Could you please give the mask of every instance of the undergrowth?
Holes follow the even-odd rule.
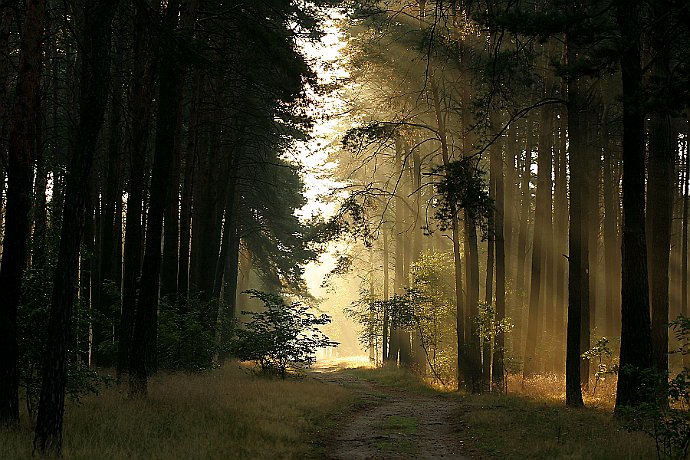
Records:
[[[283,380],[261,377],[235,363],[228,363],[220,369],[204,374],[162,374],[150,379],[148,400],[127,400],[125,391],[114,386],[103,390],[97,395],[84,397],[79,405],[70,403],[66,406],[63,459],[166,459],[177,458],[194,459],[303,458],[307,456],[319,456],[318,432],[329,427],[328,417],[350,401],[347,390],[305,378]],[[0,459],[30,459],[33,434],[26,417],[22,417],[22,427],[17,431],[0,430]]]

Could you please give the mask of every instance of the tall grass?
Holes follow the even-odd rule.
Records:
[[[281,380],[258,377],[233,362],[220,369],[203,375],[175,374],[160,375],[150,380],[148,400],[128,400],[124,392],[116,387],[105,389],[100,394],[84,398],[80,405],[70,404],[66,407],[63,450],[65,459],[200,459],[297,458],[318,455],[318,446],[313,441],[319,429],[329,425],[328,416],[347,403],[350,394],[344,389],[322,383],[309,378]],[[25,420],[19,431],[0,431],[0,459],[31,459],[32,430]]]

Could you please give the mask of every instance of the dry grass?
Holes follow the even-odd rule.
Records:
[[[132,401],[116,388],[105,389],[100,395],[87,397],[80,405],[71,404],[66,408],[65,431],[63,454],[65,459],[131,459],[300,458],[319,455],[319,431],[332,426],[327,417],[348,403],[350,396],[346,390],[308,378],[281,380],[258,377],[233,362],[220,369],[205,375],[172,374],[155,377],[150,383],[148,401]],[[0,431],[0,458],[16,459],[31,458],[32,431],[26,422],[18,432]]]
[[[644,434],[628,432],[612,414],[615,391],[615,378],[599,383],[595,394],[584,394],[586,409],[570,409],[565,407],[564,378],[555,376],[539,376],[524,382],[519,377],[511,377],[508,395],[487,394],[483,395],[452,394],[463,402],[458,418],[465,444],[487,454],[486,458],[513,459],[599,459],[604,460],[657,458],[653,440]],[[403,388],[410,391],[421,391],[422,381],[399,370],[388,368],[384,369],[348,371],[381,384]]]

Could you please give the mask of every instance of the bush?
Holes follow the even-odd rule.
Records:
[[[649,435],[655,440],[658,458],[688,459],[690,452],[690,368],[686,366],[675,378],[669,378],[668,374],[663,374],[649,369],[642,372],[643,389],[646,393],[645,402],[636,407],[625,407],[621,412],[626,421],[626,425],[629,430],[641,431]],[[690,340],[690,318],[680,316],[670,323],[682,347],[676,351],[684,355],[690,352],[688,345]],[[631,371],[622,367],[621,372]]]
[[[264,302],[265,311],[257,312],[242,311],[242,315],[249,316],[250,320],[242,327],[237,327],[231,345],[233,354],[242,360],[255,362],[264,372],[269,371],[277,372],[284,379],[287,369],[311,365],[315,360],[315,353],[318,348],[338,345],[319,330],[318,326],[330,323],[330,317],[325,314],[317,316],[307,311],[309,309],[300,303],[286,304],[282,297],[254,290],[250,290],[245,293]]]
[[[214,363],[214,357],[223,350],[214,335],[214,330],[208,324],[208,318],[213,318],[213,310],[217,308],[217,300],[203,302],[192,298],[186,305],[172,305],[161,301],[159,308],[158,334],[157,349],[159,365],[162,369],[198,372],[212,368]]]
[[[27,414],[30,420],[35,420],[40,394],[42,370],[50,311],[52,286],[52,267],[38,268],[31,267],[26,269],[23,275],[21,302],[19,306],[17,322],[19,355],[19,384],[22,389]],[[112,379],[108,376],[103,376],[88,367],[88,347],[89,311],[78,298],[72,311],[70,342],[68,349],[68,373],[66,393],[71,400],[77,402],[84,395],[98,392],[99,385],[103,383],[108,384]]]

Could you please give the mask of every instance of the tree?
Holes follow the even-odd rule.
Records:
[[[0,308],[0,424],[17,424],[19,420],[17,325],[17,311],[20,300],[21,281],[27,258],[27,239],[29,235],[29,212],[31,207],[34,153],[34,139],[39,113],[40,78],[42,66],[41,53],[46,13],[45,0],[31,0],[26,3],[26,13],[21,33],[20,58],[10,134],[8,157],[8,179],[6,225],[3,241],[2,263],[0,270],[0,294],[3,298]],[[1,20],[5,21],[7,13],[3,9]]]
[[[280,296],[272,295],[258,291],[248,291],[251,296],[260,300],[264,303],[265,312],[242,312],[251,317],[245,326],[236,330],[233,345],[235,355],[242,359],[256,362],[263,371],[276,371],[284,380],[288,368],[303,365],[310,366],[315,360],[315,353],[318,348],[338,346],[318,329],[318,326],[328,324],[331,320],[329,316],[324,314],[317,316],[308,312],[308,308],[298,303],[287,304]]]
[[[617,387],[616,408],[638,405],[644,401],[645,395],[642,389],[642,372],[651,367],[651,339],[645,227],[644,199],[645,187],[645,170],[644,113],[641,106],[642,75],[641,58],[641,1],[628,2],[616,1],[615,5],[617,22],[620,29],[621,74],[623,94],[623,174],[622,187],[623,199],[622,248],[622,319],[620,361],[620,369]]]
[[[51,310],[40,400],[34,442],[36,449],[43,454],[59,454],[61,450],[65,387],[67,375],[67,338],[74,299],[79,249],[84,223],[84,206],[97,140],[103,121],[109,86],[111,31],[112,19],[118,4],[117,0],[93,0],[83,5],[84,23],[81,43],[83,56],[80,77],[79,116],[80,122],[68,176],[58,259],[54,275]]]

